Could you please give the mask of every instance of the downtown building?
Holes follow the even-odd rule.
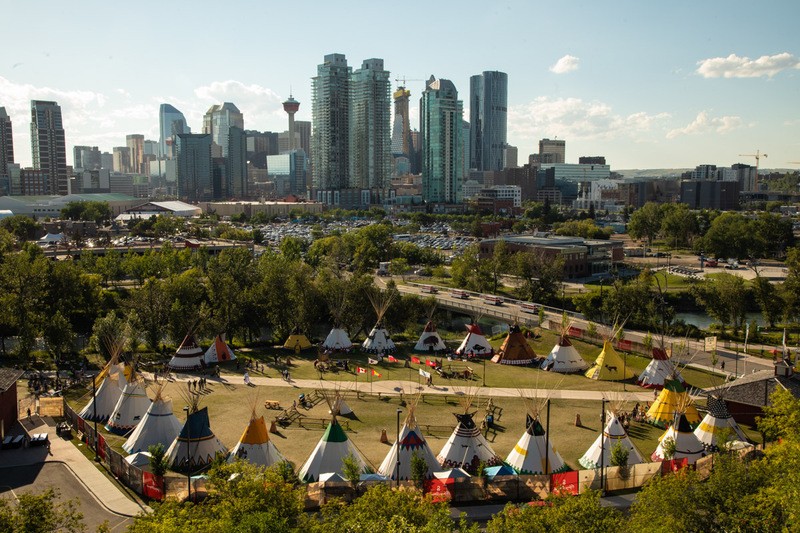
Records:
[[[172,159],[173,155],[173,144],[178,134],[191,133],[191,130],[182,112],[170,104],[162,103],[159,109],[159,125],[160,133],[158,158],[163,158]]]
[[[0,192],[7,195],[9,190],[9,167],[14,164],[13,137],[12,122],[4,107],[0,107]]]
[[[469,143],[469,168],[481,171],[501,171],[504,167],[504,150],[507,145],[507,109],[508,77],[506,73],[497,71],[486,71],[481,74],[470,77],[470,120]]]
[[[66,144],[61,109],[57,102],[33,100],[31,104],[31,136],[32,156],[34,169],[41,171],[47,182],[44,188],[49,195],[66,195],[69,191],[69,179],[66,158]]]
[[[427,83],[420,102],[420,128],[422,159],[423,200],[430,204],[460,204],[462,200],[464,130],[462,126],[463,104],[454,85],[450,80],[431,77]]]
[[[211,134],[213,143],[212,150],[213,157],[228,157],[229,143],[229,135],[231,128],[236,127],[244,131],[243,113],[231,102],[226,102],[221,105],[212,105],[203,117],[203,134]]]

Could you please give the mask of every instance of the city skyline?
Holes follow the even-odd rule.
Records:
[[[32,164],[29,128],[30,100],[53,100],[62,106],[69,164],[73,146],[99,146],[104,152],[125,144],[127,135],[142,134],[149,140],[159,140],[159,105],[167,102],[183,112],[192,131],[202,131],[202,116],[210,106],[230,101],[242,110],[248,130],[286,131],[286,116],[281,104],[291,93],[302,105],[296,119],[311,119],[311,81],[321,56],[338,52],[355,61],[371,57],[383,59],[395,90],[397,78],[409,80],[411,128],[419,129],[419,99],[431,74],[451,80],[466,102],[470,76],[490,69],[508,73],[508,143],[517,147],[523,164],[543,137],[569,141],[568,162],[576,162],[579,156],[603,155],[614,169],[692,167],[701,164],[755,163],[753,158],[740,156],[760,150],[769,154],[761,168],[797,167],[789,162],[800,160],[799,49],[792,37],[800,6],[790,3],[775,5],[750,18],[751,4],[715,1],[698,5],[682,2],[665,5],[571,3],[564,6],[535,2],[423,4],[412,1],[400,11],[366,3],[357,5],[342,22],[353,31],[342,32],[326,23],[341,14],[336,6],[316,2],[303,12],[303,34],[295,25],[276,22],[298,17],[293,6],[230,4],[242,12],[235,42],[219,41],[212,47],[186,47],[169,61],[147,61],[153,49],[166,50],[181,43],[197,43],[197,32],[216,5],[197,1],[196,10],[145,1],[141,13],[158,14],[147,25],[116,25],[118,8],[99,2],[80,3],[81,10],[59,6],[43,16],[35,6],[18,2],[5,8],[6,19],[21,22],[4,26],[8,41],[29,44],[0,50],[0,102],[13,120],[15,161],[27,167]],[[430,53],[428,41],[414,35],[432,35],[454,44],[447,55]],[[89,24],[92,32],[72,31],[66,40],[61,32],[45,30],[56,27],[78,29]],[[42,30],[32,41],[25,20],[34,20]],[[270,21],[271,39],[264,43],[262,25]],[[440,24],[446,17],[454,17],[457,24]],[[470,38],[470,29],[480,33],[481,39]],[[76,72],[76,64],[94,65]],[[139,62],[147,69],[130,68]]]

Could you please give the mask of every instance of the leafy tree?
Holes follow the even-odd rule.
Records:
[[[169,462],[166,456],[166,451],[162,443],[158,443],[148,447],[148,451],[151,456],[149,464],[152,472],[155,476],[164,476],[169,467]]]
[[[24,247],[21,252],[7,256],[0,269],[0,302],[4,311],[2,318],[4,323],[17,334],[18,342],[18,351],[20,355],[27,356],[33,348],[44,320],[45,302],[48,295],[48,281],[50,269],[50,263],[35,246]]]
[[[784,312],[785,303],[777,287],[766,279],[757,274],[757,276],[752,282],[756,301],[761,309],[763,318],[768,322],[770,328],[774,328],[777,321],[781,319]]]
[[[112,215],[108,202],[94,201],[78,201],[74,202],[69,202],[61,211],[61,219],[83,221],[94,221],[99,225],[111,219]]]
[[[629,449],[620,442],[618,441],[611,449],[611,466],[620,467],[624,467],[628,465],[629,453]]]
[[[695,241],[695,248],[702,250],[707,254],[719,257],[742,258],[763,258],[767,244],[755,223],[740,213],[726,212],[714,218],[708,230],[702,238]]]
[[[17,495],[18,500],[15,506],[7,498],[0,498],[0,531],[12,533],[43,533],[62,532],[69,533],[86,531],[82,514],[78,509],[80,503],[76,500],[59,501],[59,491],[55,489],[48,489],[38,494],[24,493]]]
[[[763,433],[767,440],[772,441],[783,438],[797,438],[800,425],[800,399],[796,398],[790,391],[777,387],[770,397],[770,404],[764,407],[764,416],[757,419],[758,430]]]
[[[653,241],[657,237],[661,230],[663,221],[663,210],[659,204],[652,202],[647,202],[644,206],[633,212],[627,225],[628,234],[635,239],[646,239],[649,247]]]
[[[18,241],[22,242],[35,239],[42,230],[41,225],[36,222],[33,218],[25,215],[14,215],[0,220],[0,228],[4,229],[15,236]]]
[[[428,467],[427,463],[423,457],[415,451],[414,451],[411,457],[410,469],[411,471],[411,478],[417,487],[417,488],[421,489],[428,474]]]
[[[281,240],[280,249],[281,254],[289,261],[298,261],[301,259],[302,255],[307,247],[306,242],[302,239],[292,236],[286,236]]]
[[[43,332],[44,339],[48,349],[56,362],[60,362],[64,360],[64,355],[71,352],[74,347],[75,335],[69,322],[60,311],[58,311],[44,323]]]
[[[517,252],[512,256],[510,265],[511,273],[517,276],[523,282],[518,286],[517,293],[521,299],[538,302],[551,303],[555,301],[563,275],[563,259],[560,255],[554,259],[541,252],[530,251],[532,252]]]
[[[615,509],[601,505],[599,492],[589,490],[578,496],[553,494],[547,500],[547,505],[540,507],[529,506],[521,508],[509,504],[489,521],[486,529],[488,533],[504,533],[512,531],[522,533],[544,533],[553,531],[576,532],[584,531],[601,532],[617,532],[624,526],[623,515]]]
[[[749,293],[743,278],[727,273],[721,273],[715,278],[707,279],[702,283],[692,287],[691,291],[697,301],[705,307],[707,313],[714,317],[720,323],[723,334],[728,325],[732,325],[735,333],[739,331],[743,325]]]
[[[392,275],[396,276],[400,276],[405,280],[405,275],[409,273],[411,269],[408,262],[405,258],[399,257],[401,258],[396,258],[391,261],[389,270]]]
[[[359,482],[361,475],[364,471],[363,467],[351,452],[350,454],[342,459],[342,472],[344,477],[350,482],[353,487]]]
[[[556,225],[555,234],[560,235],[582,237],[588,239],[597,239],[608,240],[613,232],[613,228],[602,228],[597,225],[593,219],[589,218],[582,220],[572,220]]]
[[[129,319],[136,329],[142,333],[149,348],[156,352],[163,337],[163,328],[168,319],[169,303],[163,281],[155,279],[148,279],[141,288],[133,291],[127,303],[129,311]]]
[[[676,247],[681,246],[689,246],[692,242],[692,238],[699,232],[697,218],[693,212],[689,210],[687,204],[664,204],[663,211],[663,217],[660,231],[668,243]]]

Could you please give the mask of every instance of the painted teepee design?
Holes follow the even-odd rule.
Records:
[[[476,320],[466,326],[467,334],[460,345],[455,352],[458,356],[469,355],[479,356],[482,355],[491,355],[494,351],[491,345],[484,335]]]
[[[197,342],[194,334],[191,330],[185,337],[168,364],[169,368],[176,370],[186,370],[199,369],[203,360],[204,354],[202,349]]]
[[[663,388],[656,399],[647,411],[646,416],[648,422],[658,427],[665,427],[675,420],[676,413],[683,412],[688,423],[694,427],[702,420],[697,410],[691,403],[689,394],[679,379],[668,379],[665,383]]]
[[[444,469],[461,468],[470,473],[476,473],[481,460],[487,467],[502,464],[502,460],[493,450],[490,445],[474,422],[476,411],[469,413],[477,393],[473,390],[460,391],[459,401],[463,411],[455,414],[458,424],[438,454],[437,459]]]
[[[568,334],[570,327],[570,323],[564,318],[561,325],[559,340],[541,364],[540,369],[561,373],[567,373],[582,372],[588,369],[589,365],[581,356],[569,340]]]
[[[691,426],[684,413],[679,413],[676,418],[676,423],[669,427],[659,439],[659,445],[650,457],[654,461],[661,461],[665,459],[687,459],[689,465],[693,464],[699,459],[708,454],[703,444],[692,431]],[[674,453],[671,457],[667,457],[667,443],[671,441],[674,442],[675,448]]]
[[[163,383],[156,387],[155,396],[149,408],[142,419],[122,446],[130,455],[139,452],[146,452],[151,445],[162,444],[166,450],[180,433],[182,425],[173,412],[172,399],[163,397],[164,385]]]
[[[96,391],[85,406],[79,413],[80,417],[85,420],[104,422],[111,416],[120,398],[133,368],[120,362],[121,355],[127,338],[123,333],[117,333],[102,340],[110,354],[110,359],[103,369],[94,379]]]
[[[256,417],[256,404],[254,400],[251,404],[251,416],[248,424],[239,440],[232,450],[228,460],[232,462],[238,460],[244,460],[256,465],[268,467],[285,460],[269,437],[268,429],[263,416]]]
[[[218,454],[227,455],[227,449],[211,430],[207,407],[198,410],[199,397],[195,395],[186,398],[190,404],[190,410],[186,420],[179,434],[167,450],[166,457],[173,470],[192,471],[206,466],[212,462]]]
[[[633,378],[635,375],[631,369],[626,365],[623,359],[615,350],[612,343],[612,339],[616,337],[622,327],[616,327],[611,334],[604,335],[604,342],[602,350],[591,367],[585,372],[585,376],[590,379],[606,381],[619,381]]]
[[[393,480],[397,480],[398,464],[399,459],[399,479],[407,480],[412,478],[411,465],[412,456],[416,455],[424,460],[427,466],[426,479],[433,477],[433,473],[441,469],[434,453],[425,439],[417,424],[415,412],[419,397],[408,403],[408,411],[403,425],[400,431],[399,437],[394,443],[378,469],[378,474],[385,476]]]
[[[143,377],[134,371],[131,376],[131,380],[127,382],[114,409],[105,426],[106,430],[118,435],[123,435],[127,434],[139,424],[151,406],[151,401],[147,394]]]
[[[207,365],[227,361],[235,360],[236,358],[235,353],[225,341],[223,334],[219,334],[215,338],[212,344],[206,351],[204,355],[204,361]]]
[[[607,421],[603,431],[585,453],[578,461],[581,466],[588,469],[612,466],[612,449],[619,444],[629,451],[627,465],[631,466],[645,462],[641,454],[634,445],[617,416],[617,409],[611,409],[606,412]]]
[[[718,394],[709,394],[707,402],[708,412],[694,431],[695,435],[707,451],[713,452],[719,449],[719,439],[720,433],[724,430],[728,430],[728,439],[733,440],[748,441],[746,436],[729,412],[726,406],[721,390]]]
[[[526,397],[520,391],[520,396],[524,399],[527,410],[526,416],[525,431],[507,457],[505,462],[518,474],[530,475],[558,473],[569,469],[560,455],[554,448],[552,441],[548,439],[547,432],[540,422],[540,418],[548,398],[540,399]]]
[[[298,474],[301,481],[309,483],[319,481],[321,474],[332,473],[343,475],[342,462],[348,455],[352,455],[359,464],[363,472],[371,471],[369,464],[355,445],[347,436],[344,430],[337,420],[337,392],[333,394],[327,392],[323,394],[331,412],[331,420],[322,437],[315,448],[302,466]]]
[[[433,318],[436,308],[436,300],[432,298],[433,301],[428,309],[428,320],[414,348],[414,351],[428,353],[435,352],[441,352],[447,350],[447,346],[437,331]]]
[[[396,293],[397,292],[389,291],[384,292],[378,291],[375,293],[369,292],[367,293],[377,317],[377,321],[362,344],[362,349],[369,353],[390,353],[396,351],[396,346],[390,337],[389,333],[384,324],[384,317]]]
[[[510,327],[506,338],[500,348],[491,360],[496,363],[511,365],[528,365],[536,362],[538,358],[530,344],[522,332],[519,326],[515,323]]]
[[[652,360],[638,377],[637,384],[642,387],[646,388],[663,389],[665,382],[669,379],[678,379],[681,383],[685,383],[678,369],[674,364],[672,360],[664,349],[659,347],[652,348]]]

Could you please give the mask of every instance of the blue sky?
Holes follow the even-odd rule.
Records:
[[[583,155],[605,155],[613,169],[687,167],[707,163],[723,165],[754,160],[737,155],[761,151],[770,154],[761,167],[797,168],[800,157],[800,2],[684,1],[550,2],[403,1],[189,2],[21,1],[1,0],[3,44],[0,48],[0,106],[5,106],[13,119],[16,161],[30,164],[29,101],[34,98],[58,100],[64,112],[69,163],[73,144],[97,145],[105,151],[125,143],[125,134],[142,133],[157,141],[159,103],[168,101],[184,112],[194,132],[200,130],[202,113],[212,104],[231,100],[243,111],[246,129],[285,131],[287,118],[280,105],[291,89],[301,104],[298,120],[311,120],[310,80],[326,53],[343,52],[355,69],[367,58],[382,57],[393,78],[424,79],[431,75],[453,80],[463,100],[469,99],[469,76],[487,69],[509,73],[509,142],[518,148],[523,163],[542,137],[566,139],[567,163]],[[416,116],[423,81],[407,81],[412,93],[412,117]]]

